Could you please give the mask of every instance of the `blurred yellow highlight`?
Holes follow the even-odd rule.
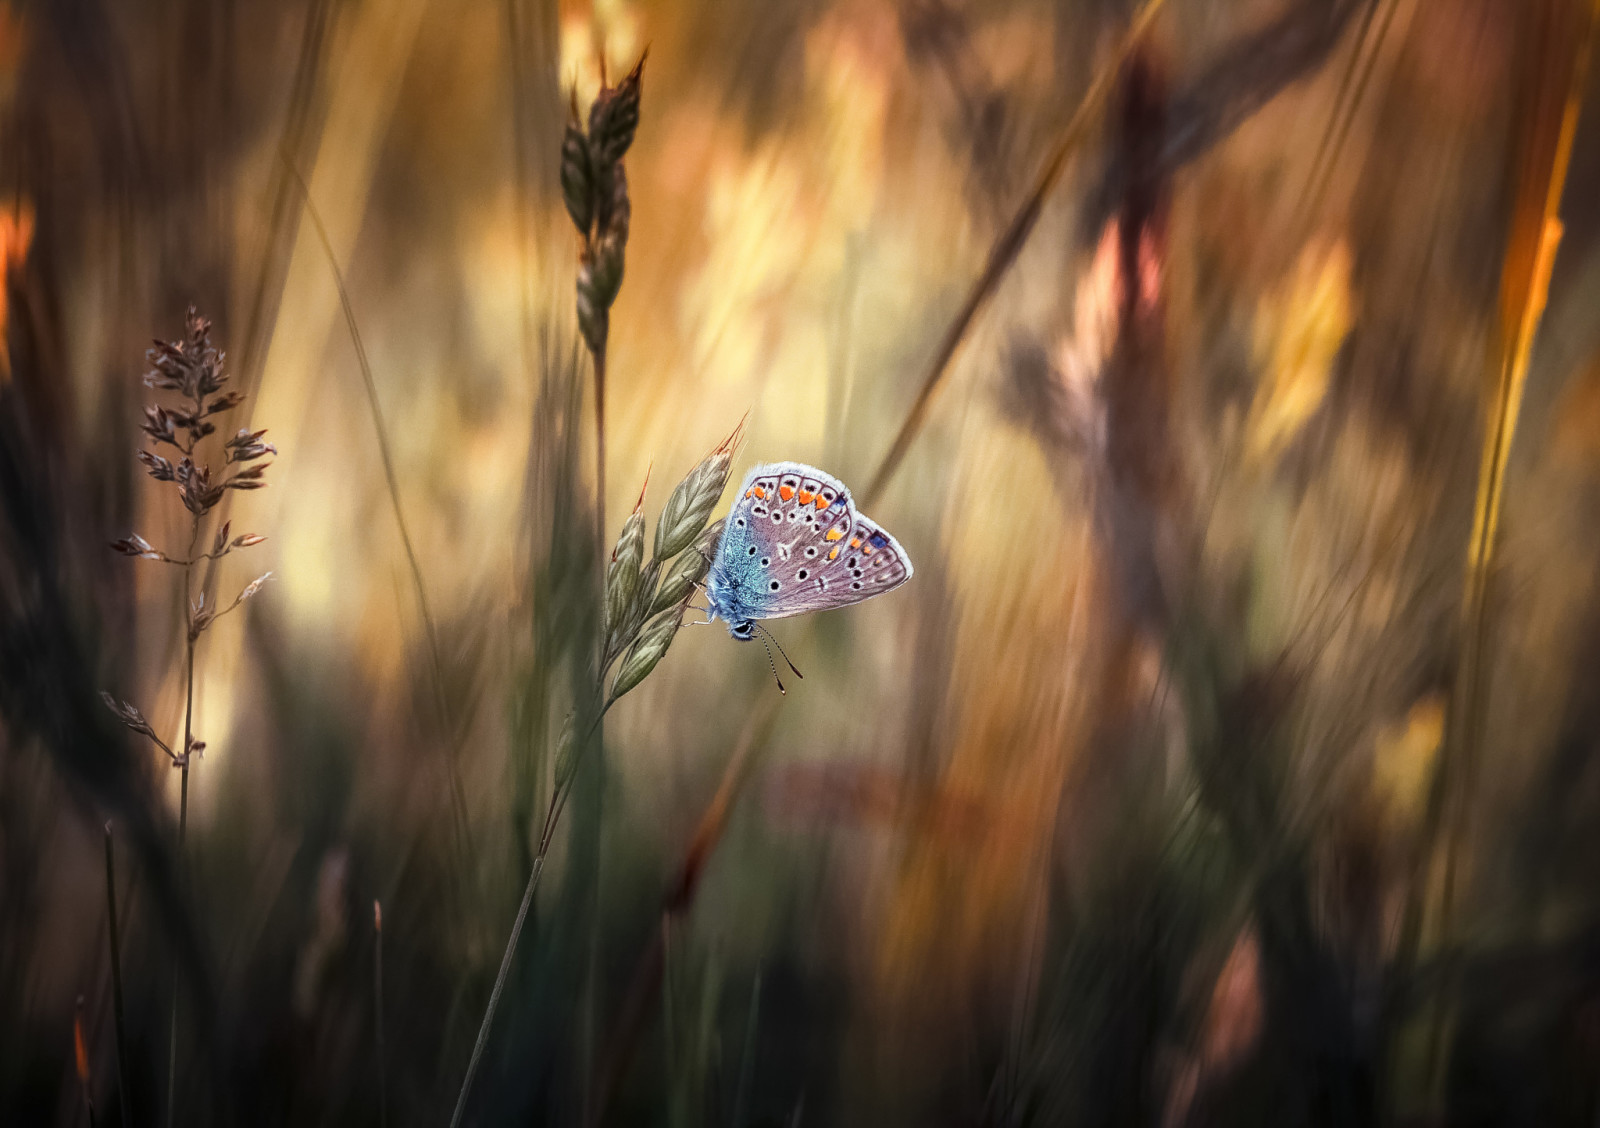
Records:
[[[1396,831],[1417,825],[1421,818],[1434,765],[1443,735],[1446,704],[1442,695],[1434,694],[1421,699],[1412,707],[1403,721],[1380,730],[1375,742],[1372,767],[1372,793],[1386,819]]]
[[[1283,286],[1261,298],[1256,320],[1256,353],[1264,369],[1247,421],[1245,454],[1248,462],[1259,465],[1278,456],[1324,403],[1334,360],[1352,325],[1352,297],[1350,291],[1352,260],[1348,244],[1342,240],[1314,242],[1302,252],[1292,274]]]

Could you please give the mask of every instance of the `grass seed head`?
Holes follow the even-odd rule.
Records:
[[[614,702],[642,682],[665,655],[680,625],[684,608],[680,605],[659,614],[647,622],[623,659],[613,684],[610,700]]]
[[[608,634],[616,631],[626,622],[639,588],[640,572],[643,561],[645,519],[643,513],[643,493],[640,501],[624,524],[611,556],[606,585],[606,629]]]
[[[734,451],[743,423],[740,427],[677,485],[663,510],[656,529],[655,556],[661,560],[669,560],[694,543],[703,530],[725,487]]]

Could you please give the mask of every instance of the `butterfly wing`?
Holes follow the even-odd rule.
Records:
[[[798,463],[775,463],[756,467],[746,478],[732,507],[717,562],[727,603],[737,616],[756,619],[772,619],[848,605],[894,589],[912,576],[912,566],[899,542],[874,522],[857,512],[847,488],[838,480],[813,467]]]

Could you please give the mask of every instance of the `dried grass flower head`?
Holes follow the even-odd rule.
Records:
[[[221,467],[215,470],[197,454],[203,441],[219,432],[221,418],[244,402],[243,392],[227,389],[226,356],[211,343],[211,323],[190,306],[182,340],[155,343],[145,354],[149,367],[142,378],[145,386],[159,393],[171,393],[169,400],[145,405],[140,428],[148,445],[135,453],[151,478],[171,485],[191,519],[189,544],[183,552],[159,548],[135,531],[110,546],[126,556],[180,566],[185,574],[184,625],[190,652],[188,677],[193,680],[193,644],[215,621],[257,594],[271,575],[269,571],[252,580],[225,606],[209,599],[203,590],[192,600],[189,594],[194,566],[261,543],[267,538],[257,533],[232,534],[231,520],[224,520],[209,540],[209,550],[199,552],[201,528],[229,490],[248,491],[264,488],[269,455],[277,455],[276,447],[264,441],[265,430],[239,429],[221,442]],[[123,724],[151,740],[180,766],[206,746],[186,731],[182,754],[160,739],[135,706],[104,695],[108,706]]]

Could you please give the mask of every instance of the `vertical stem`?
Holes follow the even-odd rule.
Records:
[[[450,1128],[459,1128],[475,1076],[521,934],[528,913],[538,886],[546,857],[570,787],[570,779],[564,784],[559,782],[553,790],[541,831],[539,845],[525,889],[479,1029],[450,1123]],[[588,740],[596,735],[600,722],[598,717],[584,737],[578,754],[580,758]],[[609,705],[600,708],[601,717]]]
[[[758,967],[752,990],[733,1108],[732,1125],[736,1128],[746,1123],[749,1097],[755,1062],[762,981],[762,970]]]
[[[114,1027],[118,1074],[118,1086],[121,1121],[126,1125],[133,1121],[127,1089],[129,1072],[127,1067],[124,998],[120,959],[120,944],[116,905],[114,853],[111,822],[107,821],[104,828],[104,847],[110,958],[114,1011]]]
[[[375,940],[374,993],[379,1099],[379,1118],[380,1128],[387,1128],[386,1073],[386,1063],[384,1039],[383,986],[383,940],[381,904],[375,899],[373,905]]]
[[[603,712],[601,707],[594,723],[596,790],[594,877],[590,884],[592,902],[587,966],[585,974],[581,1079],[584,1123],[588,1123],[597,1023],[597,989],[600,901],[600,816],[599,803],[604,790]],[[601,345],[592,353],[595,380],[597,569],[598,607],[603,615],[608,560],[605,516],[606,500],[605,386],[607,346],[603,339]],[[596,630],[596,700],[603,703],[605,674],[604,663],[605,631]]]
[[[547,844],[543,844],[535,859],[502,959],[469,1061],[449,1127],[457,1128],[461,1123],[469,1094],[481,1059],[515,951],[542,872]]]
[[[600,349],[593,353],[596,431],[596,518],[597,546],[600,562],[599,570],[602,601],[604,594],[606,547],[606,449],[605,404],[606,349],[603,344]]]
[[[181,756],[180,805],[177,844],[177,862],[180,886],[184,883],[186,870],[184,862],[190,765],[189,752],[192,742],[195,651],[196,638],[191,598],[193,563],[201,520],[197,515],[192,518],[191,537],[184,570],[183,611],[186,641],[186,696],[183,746]],[[178,1007],[178,976],[175,968],[172,988],[169,1015],[169,1054],[167,1083],[166,1126],[172,1128],[175,1121],[175,1107]]]

